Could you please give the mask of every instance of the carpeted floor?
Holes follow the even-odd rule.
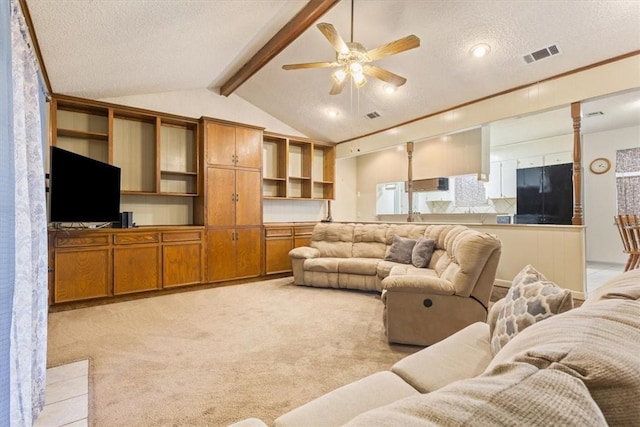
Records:
[[[86,358],[90,359],[90,424],[96,426],[223,426],[247,417],[258,417],[269,423],[283,413],[335,388],[380,370],[387,369],[396,361],[420,349],[412,346],[388,345],[382,323],[382,304],[378,294],[341,290],[293,286],[291,277],[273,280],[187,292],[53,313],[49,317],[48,366],[54,366]]]

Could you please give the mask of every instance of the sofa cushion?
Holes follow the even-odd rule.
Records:
[[[431,259],[434,250],[435,244],[435,240],[431,239],[421,238],[417,240],[417,241],[412,251],[411,262],[415,267],[422,268],[427,268]]]
[[[540,370],[533,366],[523,363],[512,363],[498,367],[494,370],[478,377],[454,382],[434,392],[406,398],[380,408],[369,411],[351,420],[346,426],[401,426],[405,427],[420,426],[561,426],[568,427],[601,426],[607,425],[604,417],[598,406],[590,396],[589,391],[579,379],[560,371],[547,369]]]
[[[561,288],[549,280],[532,266],[527,264],[515,277],[503,303],[496,322],[491,342],[492,352],[496,354],[511,339],[527,327],[551,316],[573,308],[573,303],[570,291]]]
[[[411,264],[412,254],[413,249],[416,243],[416,240],[399,236],[400,235],[394,235],[393,238],[392,243],[388,250],[384,259],[395,262],[406,264]]]
[[[314,228],[311,238],[310,246],[319,250],[320,257],[339,257],[344,258],[352,256],[353,235],[355,224],[349,224],[319,223]]]
[[[376,224],[357,224],[354,229],[352,256],[358,258],[375,258],[380,259],[384,258],[387,249],[386,240],[386,232],[388,227],[386,225]]]
[[[389,276],[390,273],[393,268],[400,265],[405,266],[407,265],[403,264],[400,264],[392,261],[384,260],[380,260],[377,266],[377,274],[380,279],[384,279],[384,278]]]
[[[561,371],[574,377],[585,385],[603,413],[609,425],[636,425],[640,419],[640,406],[637,402],[637,398],[640,394],[640,304],[636,301],[621,299],[610,299],[591,303],[550,318],[531,326],[516,336],[497,354],[489,365],[488,370],[498,365],[515,362],[528,363],[540,369]]]
[[[405,275],[422,276],[427,276],[438,277],[435,271],[431,269],[425,268],[419,268],[415,267],[411,264],[397,264],[389,271],[389,276]]]
[[[338,269],[339,263],[343,258],[322,257],[320,258],[311,258],[304,261],[304,267],[305,271],[322,272],[326,272],[337,273]]]
[[[482,322],[477,322],[422,350],[404,358],[395,364],[391,370],[402,378],[415,388],[422,393],[431,392],[457,380],[474,377],[482,373],[486,368],[491,360],[489,326]]]
[[[640,269],[634,269],[621,274],[615,277],[596,289],[594,292],[589,294],[588,298],[584,301],[583,305],[588,305],[594,302],[604,299],[619,299],[640,300],[640,286],[637,285],[640,283]]]
[[[336,426],[344,424],[356,416],[371,409],[377,408],[406,397],[419,394],[417,391],[396,375],[388,371],[381,371],[334,390],[295,409],[277,418],[273,424],[277,427],[318,425],[319,422],[324,426]]]
[[[347,258],[338,260],[338,273],[346,273],[373,276],[377,275],[377,266],[380,261],[379,259],[371,258]]]
[[[393,241],[393,237],[396,235],[407,238],[413,239],[417,239],[423,237],[428,226],[421,224],[412,224],[408,223],[406,224],[390,224],[387,229],[386,234],[386,241],[387,245],[391,245]]]

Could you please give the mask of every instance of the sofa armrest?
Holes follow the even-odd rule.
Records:
[[[492,359],[492,353],[490,347],[489,325],[482,322],[476,322],[439,342],[402,359],[392,367],[391,371],[398,375],[421,393],[431,392],[457,380],[475,377],[484,371]]]
[[[425,294],[423,293],[441,295],[455,295],[455,289],[452,283],[446,280],[433,276],[405,275],[401,276],[389,276],[382,281],[382,289],[390,292],[393,291],[399,291]]]
[[[321,255],[318,249],[306,246],[303,246],[292,249],[289,253],[290,258],[300,259],[317,258]]]
[[[274,423],[274,427],[325,426],[339,426],[365,412],[391,403],[409,396],[420,394],[399,376],[389,371],[380,371],[373,374],[338,388],[323,395],[278,417]]]

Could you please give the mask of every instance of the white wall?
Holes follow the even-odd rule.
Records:
[[[99,99],[102,101],[195,118],[203,116],[262,127],[269,131],[296,136],[306,136],[285,124],[244,100],[236,95],[225,97],[206,89],[195,89],[193,90],[168,92]]]
[[[555,136],[546,138],[504,145],[494,148],[490,151],[490,155],[491,161],[502,161],[515,159],[516,160],[532,156],[543,156],[546,154],[564,152],[573,152],[573,133]]]
[[[614,222],[614,217],[617,213],[615,171],[615,164],[616,150],[636,147],[640,146],[640,126],[635,126],[615,130],[583,135],[583,149],[584,189],[583,194],[584,222],[587,227],[586,238],[586,261],[595,261],[617,263],[625,263],[628,257],[622,253],[622,243]],[[607,173],[599,175],[594,174],[589,171],[589,165],[592,160],[599,157],[605,157],[611,160],[613,166]]]
[[[396,148],[392,148],[374,153],[370,153],[356,158],[356,210],[354,220],[359,221],[376,221],[376,215],[375,211],[377,194],[376,187],[379,183],[402,181],[407,180],[407,154],[403,143]]]
[[[357,175],[357,165],[356,158],[349,158],[345,159],[340,159],[336,160],[336,180],[334,187],[335,202],[332,203],[332,216],[335,221],[356,221],[357,217],[357,193],[356,189]]]

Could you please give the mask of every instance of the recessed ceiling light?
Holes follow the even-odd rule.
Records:
[[[389,84],[385,84],[384,87],[384,89],[385,93],[390,94],[392,94],[396,92],[397,91],[397,87]]]
[[[339,112],[340,111],[331,109],[332,110],[328,110],[327,113],[330,117],[334,118],[338,116],[339,116]]]
[[[486,56],[491,50],[490,46],[486,44],[482,43],[484,44],[478,44],[471,48],[470,52],[474,57],[478,57],[478,58]]]

